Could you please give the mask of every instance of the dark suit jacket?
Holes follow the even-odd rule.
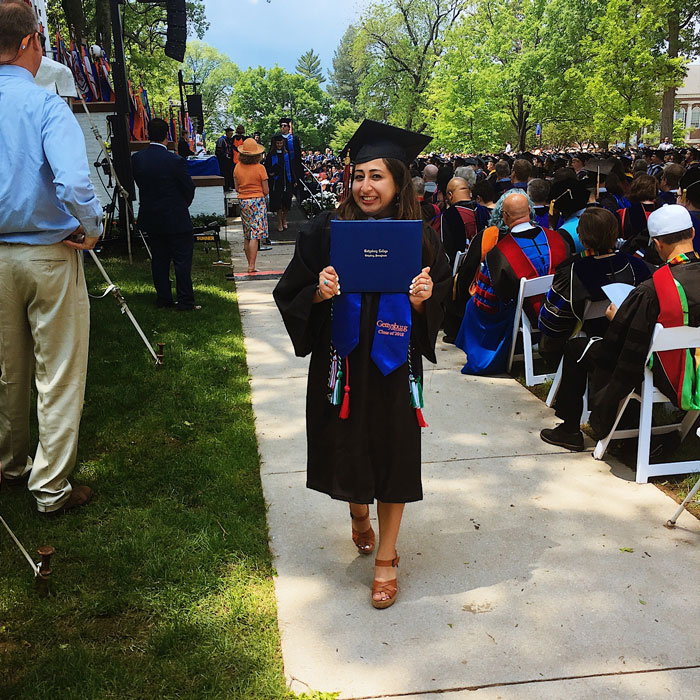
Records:
[[[170,234],[185,233],[193,230],[188,208],[194,198],[195,186],[188,172],[186,162],[183,158],[170,152],[159,145],[151,144],[144,150],[132,155],[133,176],[139,189],[139,206],[138,223],[141,229],[150,233],[165,233]]]

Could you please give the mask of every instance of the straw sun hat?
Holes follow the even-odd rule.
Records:
[[[262,153],[266,149],[262,145],[257,143],[254,138],[248,138],[238,147],[238,151],[240,154],[254,156]]]

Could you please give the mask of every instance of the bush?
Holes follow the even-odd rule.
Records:
[[[197,214],[191,216],[192,224],[195,227],[204,226],[213,222],[219,223],[222,227],[226,225],[226,217],[223,215],[213,213],[209,214]]]

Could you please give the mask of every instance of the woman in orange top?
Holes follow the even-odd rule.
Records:
[[[257,272],[255,265],[258,250],[259,240],[268,237],[268,225],[267,210],[265,198],[269,192],[267,170],[260,164],[264,147],[256,142],[254,138],[247,138],[238,149],[239,162],[234,171],[235,187],[239,198],[244,237],[244,249],[248,264],[248,273]]]

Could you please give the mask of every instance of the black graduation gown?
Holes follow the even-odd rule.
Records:
[[[593,345],[596,368],[593,375],[589,398],[592,410],[590,425],[598,436],[602,437],[608,434],[614,421],[620,401],[643,380],[645,361],[660,311],[660,307],[653,279],[647,279],[634,289],[620,307],[602,341]],[[671,272],[684,288],[687,298],[689,310],[688,326],[700,327],[700,259],[688,263],[671,265]],[[660,370],[659,362],[653,364],[654,383],[670,400],[675,401],[673,388]]]
[[[387,502],[410,502],[422,499],[420,464],[420,429],[410,400],[407,363],[385,377],[372,361],[370,355],[380,294],[363,294],[359,345],[349,354],[350,417],[344,421],[339,418],[340,407],[328,403],[331,336],[331,301],[313,304],[319,272],[330,263],[330,222],[333,212],[323,212],[302,230],[297,241],[295,254],[273,294],[298,357],[311,354],[308,377],[306,409],[307,429],[307,487],[327,494],[336,499],[360,503],[371,503],[375,499]],[[435,363],[435,342],[442,319],[442,302],[449,291],[451,282],[450,269],[439,239],[433,230],[424,225],[424,238],[430,241],[432,248],[430,253],[424,244],[423,267],[430,266],[434,287],[433,296],[424,303],[424,315],[412,312],[411,355],[413,374],[422,378],[422,356]]]

